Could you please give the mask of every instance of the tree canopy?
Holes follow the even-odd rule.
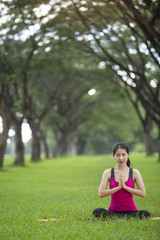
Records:
[[[109,0],[85,1],[80,0],[64,1],[40,1],[23,0],[7,1],[2,0],[1,7],[0,56],[0,115],[4,121],[3,136],[3,145],[0,141],[1,153],[1,166],[9,128],[12,124],[16,132],[16,156],[15,163],[24,162],[24,146],[21,134],[21,126],[24,120],[29,122],[32,132],[32,160],[40,160],[41,147],[39,142],[47,143],[45,138],[47,131],[52,132],[54,140],[54,154],[65,154],[71,146],[84,146],[88,140],[92,145],[105,144],[105,138],[115,140],[126,139],[133,144],[133,139],[139,130],[141,122],[143,127],[145,143],[148,155],[153,152],[151,131],[153,127],[159,130],[158,141],[160,141],[160,97],[159,64],[160,47],[159,18],[160,7],[157,1],[140,1],[131,0],[127,1]],[[91,89],[95,89],[96,93],[92,97],[87,93]],[[94,152],[106,152],[100,148]],[[123,128],[123,134],[121,134],[121,128]],[[96,138],[100,140],[93,141]]]

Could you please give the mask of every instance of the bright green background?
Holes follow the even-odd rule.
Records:
[[[98,196],[98,190],[102,174],[105,169],[115,166],[115,161],[110,154],[105,156],[96,156],[90,157],[86,156],[78,157],[68,157],[46,160],[36,163],[32,163],[28,161],[25,167],[14,167],[10,165],[14,159],[6,159],[4,168],[0,173],[0,198],[1,202],[0,209],[1,216],[0,231],[0,240],[7,240],[30,239],[39,240],[43,239],[47,240],[56,239],[81,239],[85,240],[102,239],[152,239],[156,240],[160,239],[160,221],[153,221],[149,219],[145,220],[133,219],[129,220],[123,219],[109,220],[95,220],[92,216],[93,209],[100,207],[107,208],[110,201],[110,197],[101,199]],[[153,216],[160,216],[160,165],[157,161],[157,154],[153,157],[147,157],[143,154],[131,154],[130,158],[132,162],[132,167],[140,170],[145,184],[147,193],[146,198],[134,197],[138,209],[142,209],[150,211]],[[39,223],[38,218],[56,218],[61,220],[53,222],[49,222]]]

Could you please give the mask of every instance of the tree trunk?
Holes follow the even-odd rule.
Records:
[[[31,161],[39,161],[40,159],[40,151],[41,153],[40,148],[40,140],[39,136],[38,136],[34,134],[32,136],[32,152]]]
[[[0,115],[2,119],[3,123],[3,131],[0,135],[0,167],[3,167],[4,156],[6,148],[7,143],[8,133],[10,126],[10,116],[5,105],[4,99],[1,95],[0,98]]]
[[[3,167],[3,166],[4,155],[5,153],[6,148],[8,133],[6,138],[5,134],[6,136],[6,133],[4,134],[0,134],[0,168]]]
[[[68,151],[69,139],[69,135],[65,133],[64,133],[61,138],[60,142],[59,143],[59,154],[63,156],[64,155],[66,155]]]
[[[79,136],[77,143],[77,153],[78,155],[82,155],[84,151],[86,145],[86,141],[84,140],[80,137]]]
[[[16,156],[14,164],[19,165],[24,165],[24,144],[22,140],[22,133],[21,131],[22,121],[16,121],[18,122],[14,122],[15,136],[15,143],[16,149],[15,147],[16,155]]]
[[[56,158],[58,154],[59,150],[59,141],[58,132],[56,131],[54,131],[54,141],[53,154],[53,158]]]
[[[40,132],[39,123],[35,123],[35,121],[33,120],[29,120],[29,124],[32,132],[32,146],[31,161],[39,161],[40,159],[41,152],[40,143]]]
[[[152,138],[151,140],[150,131],[149,133],[146,129],[144,132],[144,139],[146,150],[146,151],[147,156],[153,155]]]
[[[159,129],[158,136],[158,162],[160,162],[160,126],[159,124],[158,129]]]
[[[61,156],[67,154],[68,150],[69,140],[69,135],[67,131],[66,131],[59,133],[56,131],[54,131],[54,136],[55,142],[53,152],[53,157],[57,157],[55,156],[59,155]]]
[[[147,156],[149,156],[153,154],[153,148],[152,141],[151,132],[152,124],[152,120],[149,114],[147,112],[146,114],[146,118],[143,125],[144,131],[144,143],[145,141],[146,152]]]
[[[71,152],[72,156],[76,156],[77,154],[77,137],[73,137],[71,140],[71,144],[70,142],[71,148]]]
[[[44,148],[45,158],[48,159],[49,157],[49,151],[46,139],[46,135],[45,134],[42,130],[40,131],[41,135],[41,140],[43,144]]]

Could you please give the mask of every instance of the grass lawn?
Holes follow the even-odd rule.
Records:
[[[115,165],[115,161],[111,155],[97,156],[67,157],[47,160],[43,160],[37,163],[32,163],[28,160],[25,167],[14,167],[10,165],[14,160],[5,158],[5,166],[0,172],[0,212],[1,216],[0,227],[0,240],[33,240],[72,239],[77,240],[81,239],[86,240],[102,239],[107,240],[127,239],[128,240],[140,239],[156,240],[160,240],[160,221],[156,221],[149,219],[132,219],[128,220],[124,219],[117,219],[97,220],[92,217],[92,210],[98,207],[108,208],[110,197],[101,199],[98,196],[98,190],[103,171],[107,168],[111,168]],[[131,154],[132,168],[136,168],[140,170],[145,184],[147,193],[146,198],[134,197],[138,209],[151,211],[152,216],[160,216],[160,165],[157,161],[157,155],[151,157],[147,157],[143,154]],[[56,218],[62,220],[51,222],[39,222],[38,218]]]

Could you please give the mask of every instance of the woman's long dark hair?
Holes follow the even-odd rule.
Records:
[[[128,154],[129,154],[129,147],[123,142],[118,142],[113,146],[112,150],[113,152],[113,156],[114,156],[117,150],[120,149],[125,149]],[[131,163],[129,159],[129,157],[127,161],[127,166],[130,167]]]

